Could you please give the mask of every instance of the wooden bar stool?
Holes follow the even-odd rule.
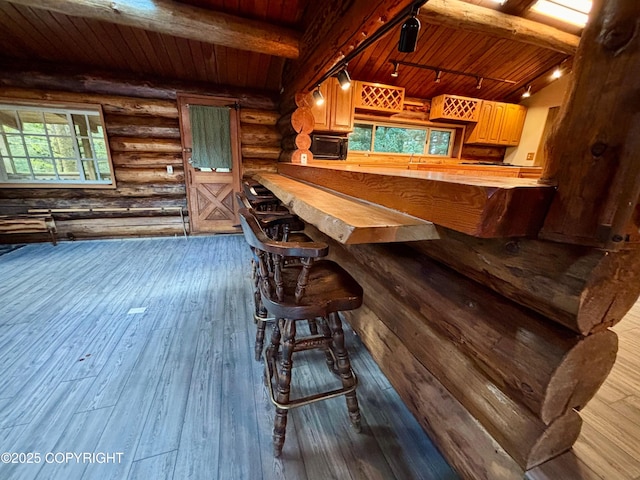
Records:
[[[242,191],[251,204],[252,208],[258,211],[287,210],[286,209],[275,195],[269,191],[265,189],[257,191],[255,185],[256,181],[251,182],[246,179],[242,181]]]
[[[271,239],[279,241],[306,242],[313,241],[300,230],[304,230],[304,223],[297,216],[286,211],[269,211],[263,212],[253,210],[246,196],[241,192],[236,192],[236,198],[239,206],[245,208],[253,214],[259,222],[260,226]],[[267,323],[275,321],[275,317],[270,317],[262,302],[259,286],[260,280],[260,273],[258,267],[258,259],[252,247],[252,277],[254,284],[254,323],[256,323],[256,335],[254,347],[256,361],[261,360]],[[315,319],[308,319],[309,327],[312,334],[318,334],[318,327]],[[297,259],[285,259],[285,264],[294,263]]]
[[[356,430],[360,431],[360,414],[356,394],[357,380],[352,370],[345,345],[342,325],[338,312],[359,308],[362,304],[363,292],[359,284],[335,262],[322,259],[328,252],[328,245],[318,242],[280,242],[270,239],[264,232],[255,216],[245,209],[240,209],[239,215],[246,240],[256,253],[260,270],[260,290],[262,301],[268,311],[276,317],[277,321],[272,331],[271,342],[265,353],[265,371],[272,402],[276,407],[273,436],[275,457],[280,456],[285,439],[288,409],[341,395],[345,396],[351,423]],[[340,377],[342,388],[318,393],[295,399],[289,398],[294,351],[317,349],[324,350],[328,368]],[[304,337],[297,336],[297,322],[311,318],[321,318],[321,333]],[[287,257],[298,257],[298,263],[285,266],[283,260]],[[282,349],[279,362],[277,356]]]

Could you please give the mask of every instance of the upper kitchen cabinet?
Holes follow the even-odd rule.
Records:
[[[519,143],[523,127],[526,114],[526,107],[515,104],[487,101],[483,101],[481,106],[478,120],[476,124],[471,124],[469,128],[469,135],[465,143],[470,144],[508,146],[515,146]]]
[[[353,88],[343,90],[336,78],[331,77],[320,85],[320,90],[325,100],[322,105],[313,104],[312,109],[315,121],[314,131],[348,133],[353,131],[354,115]]]

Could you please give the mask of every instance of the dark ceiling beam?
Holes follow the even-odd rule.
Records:
[[[507,14],[496,10],[467,3],[460,0],[429,0],[420,10],[419,18],[422,22],[445,26],[450,28],[478,33],[525,43],[571,55],[575,54],[579,43],[580,37],[537,22]]]
[[[295,93],[312,89],[323,75],[334,67],[365,40],[373,35],[386,24],[413,5],[416,0],[354,0],[347,2],[343,0],[324,0],[320,2],[311,2],[308,27],[302,38],[300,59],[295,62],[287,62],[283,76],[284,95],[289,96]]]
[[[169,35],[233,48],[293,59],[299,57],[300,34],[293,30],[257,21],[234,16],[168,0],[151,0],[132,2],[113,0],[0,0],[23,6],[51,11],[74,17],[81,17],[134,27]]]
[[[501,5],[500,10],[503,13],[512,15],[519,16],[523,15],[537,0],[506,0],[504,4]]]

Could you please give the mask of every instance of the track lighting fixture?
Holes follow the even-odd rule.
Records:
[[[345,68],[338,72],[337,77],[339,83],[342,89],[345,90],[349,89],[351,85],[351,79],[346,68],[346,65]]]
[[[435,77],[434,82],[436,83],[440,83],[441,81],[442,71],[440,70],[436,70],[435,73]]]
[[[399,76],[398,69],[398,63],[396,62],[392,62],[394,66],[394,70],[391,74],[391,76],[395,78]]]
[[[404,53],[411,53],[415,51],[417,46],[417,40],[421,25],[417,16],[419,8],[420,7],[414,6],[411,13],[411,17],[404,22],[401,28],[400,37],[398,45],[398,51]]]
[[[531,95],[531,85],[528,85],[524,93],[522,94],[522,98],[529,98]]]
[[[477,77],[476,89],[481,89],[482,85],[483,79],[482,77]]]
[[[554,71],[553,70],[552,77],[553,79],[557,79],[561,77],[563,72],[562,71],[562,70],[559,65]]]
[[[318,85],[316,90],[312,93],[315,104],[319,106],[323,104],[325,100],[323,94],[321,93],[319,85]]]

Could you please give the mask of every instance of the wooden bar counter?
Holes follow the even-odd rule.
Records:
[[[614,364],[618,338],[607,327],[620,320],[637,295],[640,287],[628,288],[629,275],[640,263],[638,252],[607,252],[590,248],[583,249],[529,238],[539,230],[555,191],[553,187],[538,185],[535,179],[461,176],[426,171],[350,165],[321,166],[280,163],[277,174],[261,174],[254,176],[309,223],[307,234],[330,245],[330,258],[341,264],[365,288],[364,307],[345,316],[406,403],[463,478],[496,479],[524,478],[525,472],[572,448],[583,424],[578,411],[593,397]],[[334,224],[377,223],[375,217],[338,200],[369,208],[383,206],[434,223],[438,234],[423,240],[385,231],[385,237],[352,226],[354,234],[335,233]],[[600,295],[591,294],[595,284]]]
[[[483,238],[532,235],[540,229],[554,192],[552,187],[540,185],[533,179],[493,177],[476,177],[438,173],[427,171],[348,165],[322,166],[282,163],[277,167],[280,174],[317,185],[402,212],[469,235]]]

